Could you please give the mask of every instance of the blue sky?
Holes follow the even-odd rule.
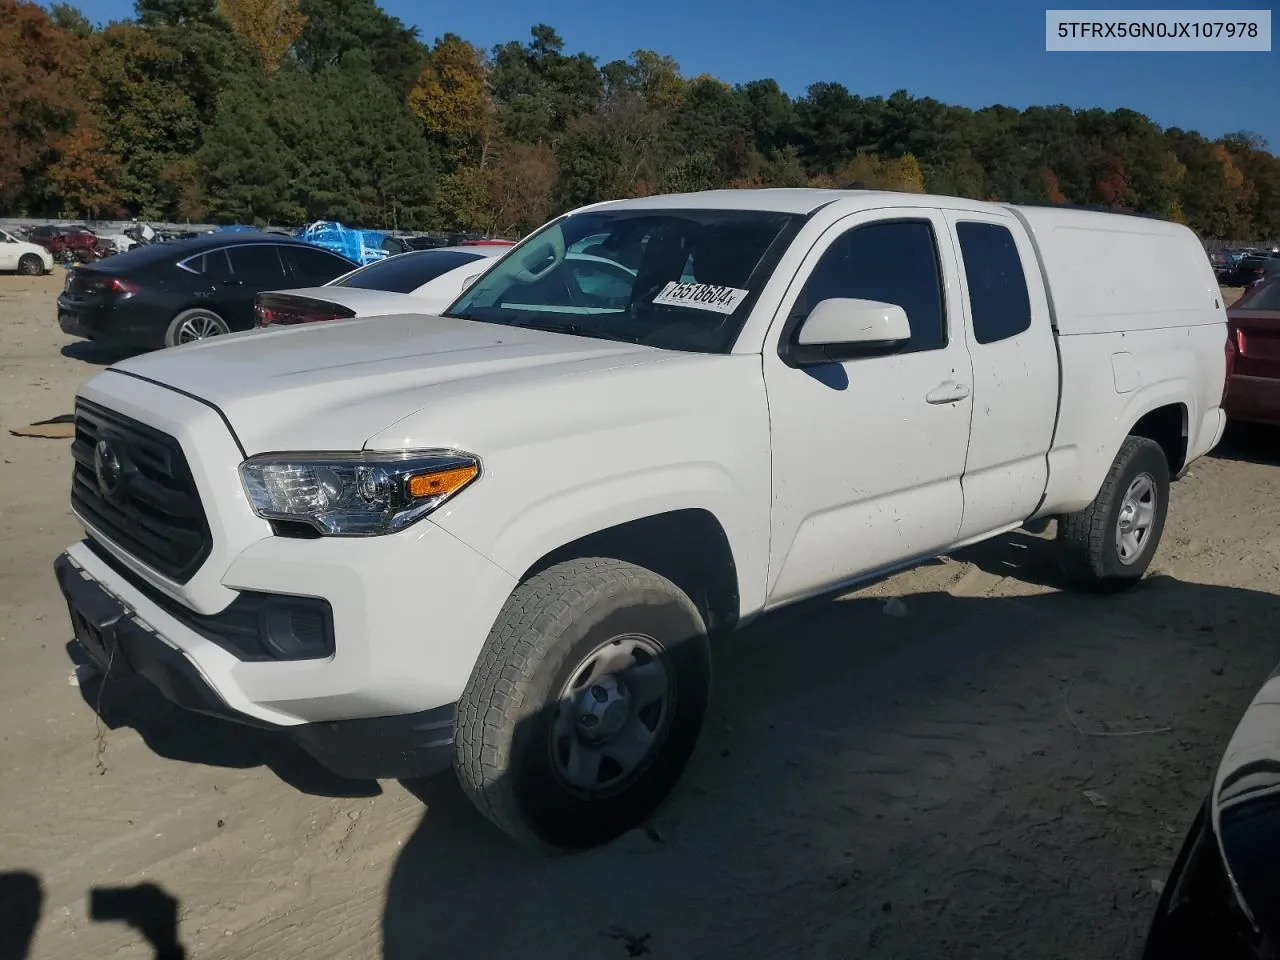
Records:
[[[896,0],[872,5],[776,0],[485,0],[479,2],[382,0],[383,9],[418,27],[426,42],[448,31],[486,48],[509,39],[527,40],[530,25],[542,21],[556,27],[570,52],[585,50],[603,63],[644,47],[675,56],[686,76],[706,72],[733,83],[773,76],[791,95],[800,95],[812,81],[837,81],[861,95],[887,95],[897,89],[965,106],[1063,104],[1075,107],[1128,107],[1146,114],[1163,126],[1197,130],[1211,138],[1246,128],[1265,136],[1274,152],[1280,152],[1280,48],[1266,53],[1045,53],[1045,5],[1010,0],[958,3],[953,0]],[[80,0],[83,13],[96,22],[131,16],[133,0]],[[1214,3],[1201,0],[1196,9],[1266,8],[1259,2]],[[1067,3],[1052,3],[1053,9],[1070,9]]]

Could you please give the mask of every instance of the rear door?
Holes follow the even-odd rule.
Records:
[[[966,339],[972,364],[973,410],[963,481],[964,515],[958,540],[967,540],[1024,521],[1036,510],[1049,478],[1047,457],[1055,426],[1059,392],[1057,353],[1045,291],[1036,256],[1026,232],[1012,216],[989,212],[947,211],[946,216],[953,252],[958,261]]]
[[[232,272],[231,283],[224,283],[216,307],[232,330],[247,330],[253,328],[253,301],[256,294],[265,290],[279,289],[288,286],[288,280],[280,255],[280,244],[252,243],[227,247]]]

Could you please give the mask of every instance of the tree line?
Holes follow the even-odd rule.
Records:
[[[708,75],[685,76],[674,59],[647,49],[605,64],[584,52],[570,53],[552,26],[534,25],[528,38],[483,50],[448,32],[429,44],[371,0],[136,0],[135,18],[96,28],[72,5],[0,1],[0,213],[31,216],[114,217],[269,224],[339,219],[354,225],[522,233],[572,206],[615,197],[722,187],[860,185],[1006,201],[1090,204],[1184,221],[1204,237],[1280,238],[1280,159],[1248,131],[1212,140],[1192,131],[1162,127],[1134,110],[1071,109],[1063,106],[964,108],[898,91],[887,97],[863,97],[834,82],[818,82],[793,99],[770,78],[732,86]]]

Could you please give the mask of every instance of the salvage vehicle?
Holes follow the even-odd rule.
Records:
[[[62,226],[58,225],[39,225],[28,232],[26,239],[47,249],[57,262],[90,262],[100,257],[98,236],[85,226],[79,225]]]
[[[1280,856],[1280,671],[1278,667],[1260,688],[1236,728],[1222,756],[1210,790],[1200,808],[1164,886],[1146,942],[1143,960],[1272,960],[1280,954],[1280,876],[1275,869]]]
[[[0,271],[14,271],[25,276],[40,276],[52,271],[55,259],[48,249],[35,243],[24,241],[5,231],[0,229]]]
[[[478,275],[488,265],[487,261],[506,251],[496,247],[444,247],[429,250],[411,251],[374,261],[338,277],[321,286],[276,290],[256,295],[254,305],[254,322],[257,327],[317,322],[357,317],[417,312],[435,314],[448,307],[463,291],[465,281]]]
[[[283,732],[331,770],[347,777],[411,777],[450,767],[479,809],[513,837],[544,848],[589,848],[643,822],[674,786],[697,741],[711,690],[711,640],[762,615],[1046,518],[1055,518],[1066,572],[1085,589],[1118,591],[1140,580],[1165,526],[1171,482],[1221,439],[1226,327],[1219,290],[1201,244],[1187,227],[1144,217],[861,190],[765,189],[656,196],[591,205],[557,218],[516,245],[438,317],[404,315],[268,329],[127,360],[98,374],[77,392],[72,507],[88,534],[55,561],[78,642],[103,669],[139,672],[179,706]],[[567,283],[569,249],[587,239],[591,255],[630,265],[624,285]]]
[[[354,269],[356,264],[338,255],[292,238],[256,232],[226,232],[209,233],[192,239],[140,245],[91,265],[72,268],[57,302],[59,327],[66,333],[115,348],[146,349],[170,347],[254,328],[253,298],[261,291],[284,286],[319,284]]]

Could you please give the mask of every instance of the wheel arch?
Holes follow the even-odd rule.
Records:
[[[1180,402],[1172,402],[1156,406],[1140,416],[1126,432],[1126,436],[1135,436],[1151,440],[1159,445],[1165,454],[1169,467],[1170,477],[1178,477],[1186,463],[1189,432],[1189,412],[1187,404]]]
[[[553,565],[584,557],[607,557],[635,564],[667,578],[687,594],[699,609],[710,630],[731,629],[739,620],[741,606],[737,565],[726,531],[713,513],[703,508],[685,508],[665,511],[618,523],[579,537],[549,551],[539,558],[520,575],[519,582],[524,582]]]

